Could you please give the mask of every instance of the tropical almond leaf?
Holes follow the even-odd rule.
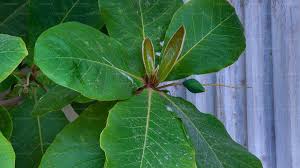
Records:
[[[0,5],[0,33],[13,35],[14,36],[20,36],[24,39],[27,39],[28,31],[27,23],[28,21],[28,16],[27,18],[29,11],[28,12],[29,1],[31,0],[1,0]]]
[[[185,36],[186,32],[184,26],[181,26],[172,37],[166,46],[166,47],[164,50],[162,60],[159,67],[160,67],[158,72],[159,78],[159,79],[161,82],[165,80],[177,62],[178,59],[182,51],[183,46],[184,44]]]
[[[175,14],[167,31],[165,41],[171,38],[173,33],[183,24],[186,29],[186,38],[184,47],[182,53],[182,55],[177,62],[173,70],[168,77],[167,80],[181,79],[194,74],[202,74],[216,72],[234,63],[245,49],[245,39],[242,26],[237,15],[236,14],[234,9],[227,0],[191,0],[183,5]]]
[[[12,116],[14,127],[13,132],[11,138],[11,142],[15,151],[16,155],[16,168],[37,168],[44,153],[48,147],[52,142],[57,134],[61,131],[68,122],[64,115],[62,111],[49,113],[41,117],[32,117],[32,110],[34,105],[34,101],[30,99],[25,99],[21,105],[10,111]]]
[[[122,48],[121,44],[97,30],[89,26],[74,22],[69,22],[58,25],[49,29],[38,38],[35,48],[35,62],[45,74],[52,80],[58,84],[76,91],[89,98],[104,101],[123,99],[126,99],[132,96],[136,89],[142,86],[143,84],[142,74],[139,73],[138,66],[141,62],[138,62]]]
[[[144,38],[142,50],[143,56],[143,61],[147,76],[149,77],[154,74],[153,73],[155,69],[155,53],[153,45],[150,39],[148,38],[146,38],[145,40]]]
[[[184,168],[191,168],[195,167],[194,152],[190,146],[185,136],[180,120],[170,113],[166,107],[165,101],[157,92],[150,89],[145,89],[140,95],[133,97],[128,100],[117,103],[110,111],[106,127],[101,134],[100,142],[101,148],[105,151],[106,157],[106,168],[132,168],[139,167],[141,168],[152,167],[175,168],[173,167]]]
[[[5,138],[1,132],[0,130],[0,166],[4,168],[15,168],[15,159],[16,157],[12,146],[9,141]]]
[[[233,141],[223,125],[220,121],[213,116],[209,114],[205,114],[200,112],[190,103],[180,98],[176,98],[168,96],[162,93],[164,97],[169,103],[168,109],[176,114],[182,121],[185,127],[185,129],[196,151],[196,158],[198,167],[221,168],[262,168],[260,160],[250,153],[243,147],[237,143]]]
[[[29,32],[30,44],[33,45],[39,35],[44,31],[51,27],[61,23],[72,21],[76,21],[81,23],[86,24],[98,29],[102,27],[104,23],[103,23],[101,19],[97,0],[64,0],[63,2],[60,0],[30,0],[30,27]]]
[[[101,131],[105,126],[108,113],[109,109],[116,103],[113,102],[102,102],[91,105],[87,108],[76,120],[65,127],[57,136],[44,155],[39,168],[68,168],[74,167],[78,168],[97,167],[104,167],[105,157],[104,152],[100,148],[99,139]],[[56,157],[59,155],[61,157]]]
[[[160,49],[160,42],[164,39],[162,39],[174,13],[183,3],[182,0],[117,0],[99,0],[99,4],[102,17],[105,23],[108,30],[110,36],[116,39],[122,43],[128,50],[130,55],[134,55],[136,60],[138,60],[141,65],[143,63],[141,54],[142,48],[141,44],[146,37],[150,38],[152,41],[155,49]],[[145,72],[144,71],[143,67],[140,68],[141,72]]]
[[[13,127],[13,125],[11,117],[9,113],[5,108],[0,106],[0,132],[2,132],[4,136],[8,139],[9,139],[12,133]]]
[[[190,92],[195,93],[200,93],[205,92],[205,88],[201,85],[201,83],[194,79],[187,79],[189,80],[185,80],[183,83],[183,84]]]
[[[1,82],[9,76],[21,62],[28,54],[25,44],[21,38],[4,34],[0,34],[0,60],[1,58],[0,67],[0,82]]]
[[[39,99],[35,105],[33,110],[32,113],[35,116],[40,116],[45,114],[49,112],[59,111],[64,107],[72,102],[78,97],[81,95],[79,93],[59,85],[55,85],[55,86],[51,88],[48,92]]]

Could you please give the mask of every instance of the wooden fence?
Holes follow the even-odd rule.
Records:
[[[239,15],[241,20],[245,27],[245,31],[247,42],[247,47],[245,52],[238,62],[216,74],[211,74],[194,77],[202,83],[218,83],[244,87],[236,89],[221,87],[207,87],[207,92],[203,94],[192,94],[181,87],[176,87],[171,89],[172,94],[178,96],[183,97],[193,102],[200,111],[212,113],[222,120],[231,136],[239,143],[243,145],[262,160],[264,168],[300,168],[300,0],[230,0]]]

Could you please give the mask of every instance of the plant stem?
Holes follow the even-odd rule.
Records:
[[[20,96],[16,96],[18,97],[15,97],[11,99],[4,100],[0,100],[0,106],[12,106],[17,105],[22,101],[22,97]]]

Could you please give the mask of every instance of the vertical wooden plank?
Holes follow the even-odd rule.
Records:
[[[300,107],[300,64],[300,0],[272,0],[272,28],[273,56],[274,98],[275,118],[276,122],[275,124],[276,138],[277,168],[299,168],[300,162]]]
[[[276,168],[275,153],[276,155],[275,148],[274,121],[273,106],[273,76],[272,56],[271,21],[271,4],[270,0],[252,0],[245,3],[245,21],[247,45],[246,53],[247,71],[247,83],[251,88],[247,90],[247,107],[248,129],[248,149],[262,160],[264,168]]]
[[[187,100],[191,102],[197,107],[199,111],[206,113],[215,114],[215,91],[215,87],[205,87],[206,91],[207,92],[196,94],[192,93],[187,90],[186,91],[186,96]],[[199,75],[197,76],[195,75],[191,77],[199,81],[200,83],[205,84],[216,83],[216,75],[214,74],[209,74],[205,75]]]
[[[224,123],[227,130],[234,140],[241,144],[245,146],[247,145],[247,131],[246,108],[246,90],[245,83],[246,79],[245,72],[245,55],[243,54],[235,64],[217,73],[217,83],[228,85],[239,86],[243,86],[242,88],[234,89],[233,88],[219,87],[216,88],[217,96],[217,100],[216,107],[217,115]],[[236,11],[240,19],[243,23],[244,17],[244,5],[243,1],[237,0],[230,0],[231,4],[235,7]]]

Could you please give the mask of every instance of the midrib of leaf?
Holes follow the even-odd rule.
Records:
[[[58,59],[62,58],[60,59],[73,59],[83,61],[91,62],[96,64],[100,64],[101,65],[106,66],[120,72],[123,75],[122,73],[125,73],[130,76],[138,80],[143,81],[143,79],[142,78],[128,72],[124,70],[120,69],[115,66],[111,65],[96,61],[83,58],[67,57],[54,57],[56,58],[43,59],[45,60]]]
[[[221,161],[217,156],[215,152],[207,141],[204,137],[200,131],[190,119],[178,105],[177,107],[177,104],[170,99],[163,93],[160,93],[159,91],[160,96],[161,95],[168,101],[178,110],[179,110],[190,123],[198,133],[203,139],[204,141],[208,146],[211,151],[214,155],[216,159],[219,163],[220,166],[222,166],[222,168],[224,168],[224,166]]]
[[[0,24],[0,26],[2,26],[18,12],[23,8],[29,3],[29,0],[27,1],[23,4],[17,8],[16,9],[16,10],[3,20]]]
[[[139,0],[139,7],[141,20],[142,28],[143,39],[145,39],[145,30],[144,21],[142,9],[141,4],[141,0]]]
[[[78,3],[80,0],[77,0],[67,12],[60,22],[61,23],[63,23],[67,17],[68,17],[70,13],[73,9]]]
[[[148,136],[148,132],[150,119],[151,107],[152,92],[153,91],[149,89],[148,92],[148,101],[147,112],[146,125],[145,130],[144,141],[141,159],[140,166],[140,168],[142,168],[143,164],[144,157],[145,153],[146,147]]]
[[[231,14],[217,25],[212,29],[203,37],[194,45],[182,56],[180,57],[176,63],[176,64],[180,62],[180,61],[184,59],[184,57],[190,53],[193,49],[203,41],[210,35],[225,22],[232,17],[235,13],[234,11],[232,14]]]

